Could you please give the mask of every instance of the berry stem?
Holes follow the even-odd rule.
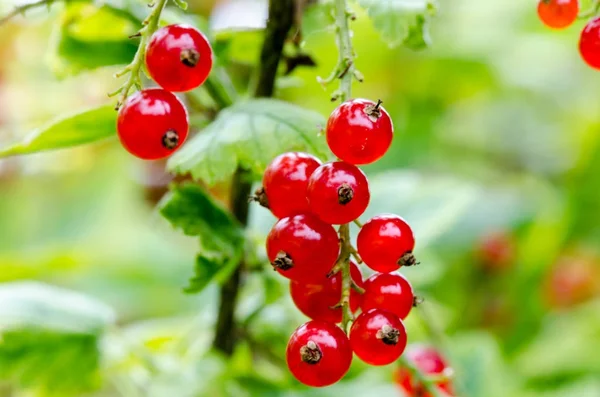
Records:
[[[341,246],[341,251],[338,259],[338,263],[341,264],[342,286],[342,290],[340,304],[342,311],[342,329],[347,332],[349,324],[353,319],[353,315],[349,305],[352,282],[350,271],[350,258],[353,248],[351,244],[349,223],[339,226],[339,231]]]
[[[140,74],[145,62],[145,56],[147,44],[153,33],[157,30],[162,12],[167,4],[168,0],[157,0],[151,12],[148,16],[142,23],[144,26],[139,30],[138,34],[141,38],[137,51],[131,63],[120,72],[116,74],[116,78],[128,75],[128,77],[124,84],[116,91],[108,95],[110,96],[118,96],[116,108],[118,110],[134,87],[140,89],[141,87],[141,79]]]
[[[334,6],[335,10],[336,38],[339,52],[339,59],[335,74],[340,80],[340,87],[337,97],[343,102],[351,97],[352,83],[355,70],[354,59],[354,55],[349,24],[349,20],[352,14],[348,12],[347,0],[335,0]],[[349,303],[352,284],[350,268],[350,258],[355,250],[351,244],[350,233],[350,224],[344,224],[339,227],[339,232],[341,247],[341,251],[336,266],[339,267],[342,275],[342,290],[340,304],[342,311],[342,328],[344,332],[348,332],[348,326],[352,322],[353,318]],[[340,68],[341,72],[337,72]]]
[[[438,388],[435,382],[436,379],[428,376],[420,371],[411,361],[406,358],[406,356],[401,356],[398,360],[402,367],[409,371],[414,378],[422,385],[424,390],[428,392],[431,397],[449,397],[448,395]]]
[[[600,12],[600,0],[594,0],[588,10],[583,12],[579,14],[577,18],[580,19],[587,19],[595,16],[599,14]]]

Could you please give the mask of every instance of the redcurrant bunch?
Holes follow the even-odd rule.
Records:
[[[267,237],[267,255],[274,269],[290,280],[290,294],[297,308],[311,320],[296,330],[288,343],[287,362],[291,373],[304,384],[316,387],[329,385],[341,379],[350,367],[353,352],[359,358],[370,365],[387,365],[401,357],[407,343],[407,334],[403,323],[416,301],[412,287],[408,280],[396,271],[402,266],[411,266],[417,263],[413,254],[415,239],[411,228],[403,218],[390,214],[375,216],[362,226],[357,239],[357,250],[349,240],[349,222],[357,221],[369,205],[370,195],[368,179],[356,165],[371,163],[382,157],[391,145],[393,134],[392,121],[380,102],[358,99],[345,102],[335,109],[328,120],[326,134],[329,147],[340,160],[323,164],[310,154],[292,152],[279,155],[267,166],[263,179],[263,187],[257,191],[253,199],[269,209],[278,219]],[[357,264],[349,260],[352,255],[376,272],[365,281]],[[358,310],[362,311],[347,330],[353,316]],[[332,225],[340,225],[339,237]]]
[[[120,109],[117,125],[118,135],[123,145],[131,154],[146,160],[153,160],[168,157],[183,144],[188,135],[189,128],[187,111],[184,106],[171,92],[189,91],[198,87],[207,79],[213,65],[213,54],[209,42],[202,33],[193,27],[181,25],[170,25],[157,30],[152,36],[146,49],[145,63],[149,74],[162,89],[146,89],[131,95]]]
[[[437,378],[435,385],[444,395],[450,396],[454,395],[453,388],[450,379],[452,375],[452,370],[437,350],[429,346],[417,345],[411,345],[406,351],[405,355],[407,360],[425,375]],[[432,397],[430,393],[427,393],[423,385],[417,380],[413,376],[409,370],[399,366],[394,375],[395,381],[408,396]]]

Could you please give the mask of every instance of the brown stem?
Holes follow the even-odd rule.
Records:
[[[258,84],[255,91],[254,97],[269,97],[273,95],[278,66],[280,61],[284,43],[289,31],[293,25],[294,11],[294,0],[269,0],[269,14],[266,32],[261,53]],[[220,291],[220,303],[215,336],[213,347],[229,356],[233,353],[235,346],[237,333],[234,318],[236,303],[241,281],[243,262],[238,265],[230,279],[225,282]],[[242,225],[247,225],[249,205],[248,201],[251,191],[251,183],[244,170],[238,169],[235,174],[232,184],[231,207],[233,214]]]

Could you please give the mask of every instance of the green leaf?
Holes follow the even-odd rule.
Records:
[[[176,187],[160,204],[160,212],[173,226],[182,230],[186,235],[200,237],[200,252],[196,261],[194,277],[190,281],[190,286],[186,288],[186,292],[198,292],[205,288],[212,280],[220,282],[224,281],[234,268],[241,258],[244,251],[244,232],[240,224],[223,208],[212,199],[200,186],[191,183]]]
[[[90,4],[69,4],[64,10],[52,36],[49,61],[52,69],[58,76],[62,77],[105,66],[128,64],[135,55],[138,45],[138,41],[127,38],[139,29],[137,19],[127,11],[108,6],[97,7]]]
[[[325,119],[319,114],[289,103],[272,99],[257,99],[237,104],[221,112],[218,118],[170,158],[168,165],[170,170],[180,174],[191,174],[194,179],[199,179],[210,185],[229,179],[238,167],[251,171],[255,178],[259,179],[269,162],[280,153],[293,150],[306,151],[322,158],[326,158],[328,153],[324,139],[317,134],[325,124]]]
[[[111,106],[104,106],[65,117],[55,120],[49,123],[44,127],[35,130],[31,133],[21,142],[16,143],[0,150],[0,158],[9,156],[34,153],[44,151],[65,148],[95,142],[115,135],[116,113]]]
[[[114,322],[115,314],[109,307],[81,294],[34,282],[17,282],[0,285],[0,356],[0,381],[7,381],[19,387],[34,388],[52,395],[76,394],[94,388],[98,382],[98,366],[100,355],[98,347],[99,339],[105,329]]]
[[[403,44],[411,49],[418,50],[425,48],[430,44],[430,39],[428,29],[428,25],[429,19],[436,13],[436,6],[433,0],[358,0],[358,3],[366,9],[369,16],[373,22],[375,29],[379,31],[383,40],[393,47]]]

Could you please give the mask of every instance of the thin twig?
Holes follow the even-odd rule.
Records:
[[[19,15],[24,15],[27,11],[35,8],[39,8],[44,6],[49,7],[56,2],[60,0],[39,0],[34,2],[15,7],[11,12],[1,18],[0,19],[0,25]],[[62,0],[68,2],[69,0]],[[70,0],[73,1],[77,0]]]
[[[448,397],[435,383],[436,379],[430,377],[425,374],[412,362],[404,356],[401,356],[399,359],[401,366],[410,372],[412,376],[428,393],[432,397]]]
[[[132,62],[121,71],[114,76],[118,78],[128,75],[128,77],[124,84],[117,90],[109,94],[110,97],[117,96],[118,100],[115,109],[119,109],[133,88],[141,89],[141,79],[140,75],[145,61],[146,47],[151,36],[158,28],[161,14],[166,5],[169,0],[157,0],[152,11],[142,23],[144,25],[135,36],[140,35],[141,39],[137,50]]]

